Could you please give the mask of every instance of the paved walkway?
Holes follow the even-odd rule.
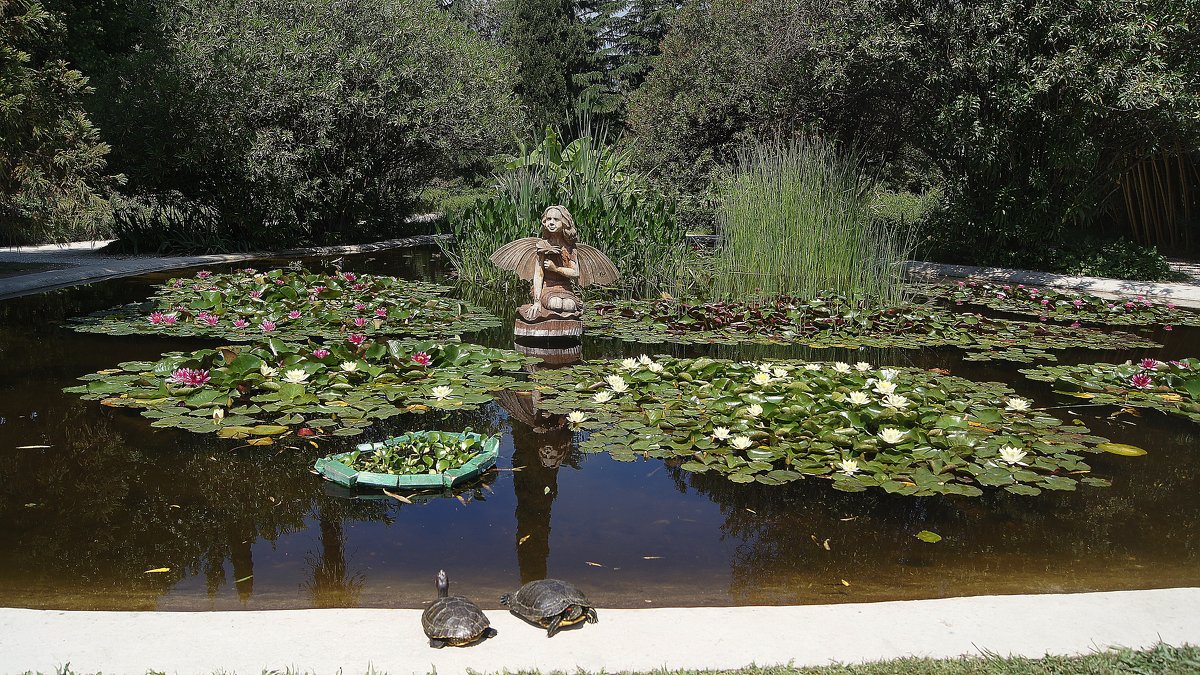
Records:
[[[1048,654],[1083,654],[1113,646],[1147,648],[1161,641],[1175,645],[1200,643],[1200,588],[1059,595],[992,596],[915,601],[813,606],[613,610],[600,608],[598,624],[580,624],[547,640],[544,632],[500,611],[486,612],[499,635],[469,648],[430,649],[420,627],[420,611],[367,609],[173,613],[135,612],[70,612],[0,609],[0,671],[51,671],[68,662],[74,672],[142,673],[150,669],[169,673],[264,672],[366,673],[369,669],[392,674],[436,672],[440,675],[524,670],[613,672],[783,665],[809,666],[882,660],[906,656],[948,657],[987,654],[1038,657]]]
[[[66,612],[0,608],[0,672],[52,671],[68,663],[74,672],[145,672],[150,668],[170,673],[257,672],[288,669],[298,672],[326,672],[451,673],[512,671],[525,669],[606,671],[699,668],[734,668],[749,665],[817,665],[919,656],[1080,654],[1112,646],[1146,648],[1158,642],[1200,644],[1200,588],[1058,595],[1002,596],[819,606],[600,610],[601,622],[565,631],[552,639],[504,612],[488,612],[500,635],[470,649],[430,650],[423,639],[417,610],[306,610],[259,612]],[[0,262],[63,267],[0,278],[0,299],[145,272],[282,255],[340,255],[430,242],[427,236],[368,245],[285,252],[183,257],[105,256],[97,251],[102,242],[20,249],[0,249]],[[910,271],[1081,289],[1093,293],[1146,294],[1200,307],[1200,286],[1193,284],[1149,284],[1006,270],[915,263]]]

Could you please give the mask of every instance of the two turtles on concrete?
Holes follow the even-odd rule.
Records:
[[[524,584],[515,594],[506,594],[500,597],[501,604],[508,606],[513,613],[530,622],[547,628],[547,636],[552,637],[559,629],[585,620],[590,623],[596,623],[598,618],[595,608],[585,595],[570,583],[552,579],[545,579]],[[448,579],[444,570],[438,573],[436,583],[439,598],[422,613],[422,625],[431,647],[466,646],[496,635],[497,631],[490,627],[490,622],[478,606],[465,597],[448,595]]]

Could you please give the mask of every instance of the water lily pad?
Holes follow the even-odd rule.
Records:
[[[938,534],[928,530],[922,530],[915,535],[916,538],[927,543],[936,543],[941,541],[942,537]]]
[[[1085,399],[1094,404],[1110,404],[1125,407],[1151,408],[1200,422],[1200,359],[1192,358],[1165,362],[1152,358],[1118,364],[1099,363],[1064,366],[1043,366],[1019,371],[1032,380],[1052,382],[1057,393]]]
[[[1097,446],[1099,449],[1112,454],[1130,457],[1143,456],[1148,454],[1146,450],[1142,448],[1133,445],[1109,442],[1111,443],[1102,443]]]

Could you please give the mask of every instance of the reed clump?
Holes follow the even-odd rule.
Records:
[[[721,185],[719,254],[713,281],[713,296],[727,298],[764,297],[783,295],[812,298],[828,291],[850,297],[868,298],[890,303],[902,301],[902,263],[909,257],[914,243],[909,226],[876,216],[871,207],[872,180],[862,172],[854,154],[840,153],[833,143],[814,136],[803,136],[781,141],[761,141],[743,147],[738,154],[737,170]]]

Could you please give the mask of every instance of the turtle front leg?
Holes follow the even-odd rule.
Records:
[[[430,647],[437,649],[440,649],[446,646],[447,642],[448,641],[434,638],[430,638],[429,643]]]
[[[547,637],[553,637],[558,631],[562,622],[562,614],[555,616],[549,620],[547,628]]]
[[[598,614],[594,608],[589,607],[586,611],[587,622],[593,624],[598,622]]]

